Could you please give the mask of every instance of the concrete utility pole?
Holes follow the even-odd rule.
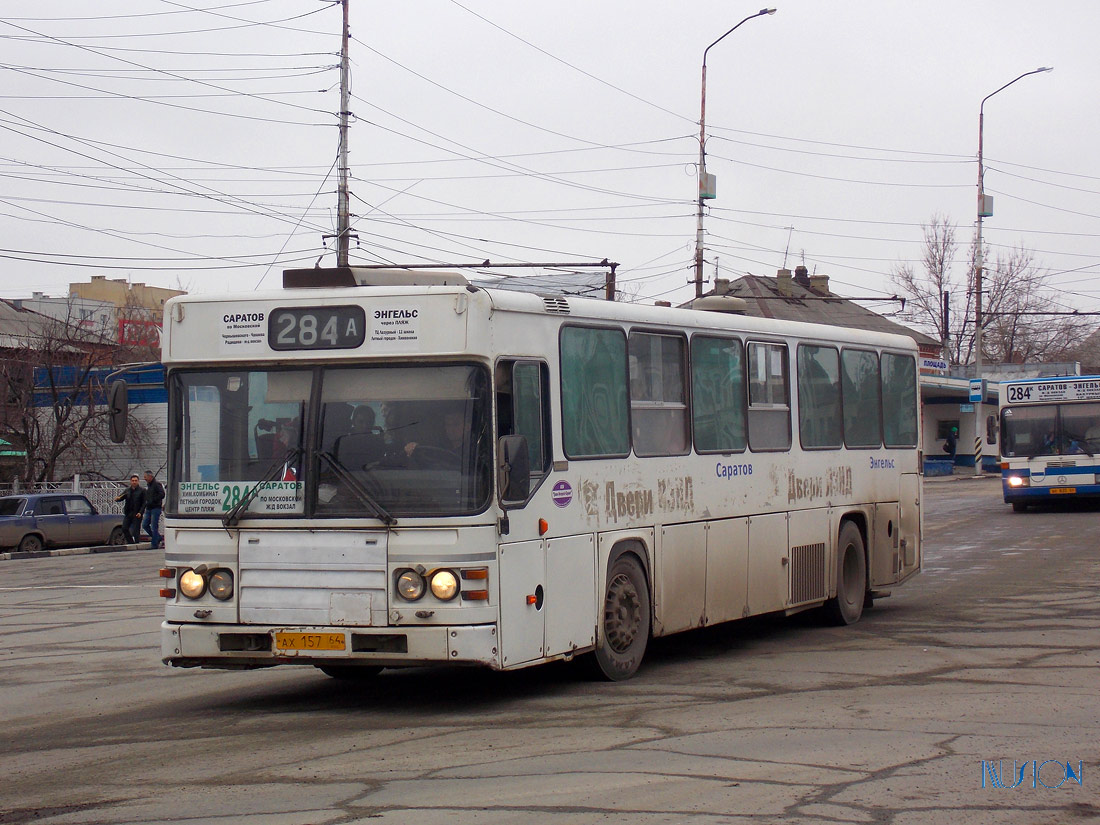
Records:
[[[764,15],[773,15],[777,10],[765,8],[745,18],[708,46],[703,53],[701,76],[701,97],[698,176],[698,197],[694,280],[696,297],[701,297],[703,280],[704,230],[703,224],[705,200],[715,198],[714,176],[706,174],[705,163],[705,118],[706,96],[706,61],[709,50],[743,24],[749,20]]]
[[[348,183],[349,171],[348,167],[349,103],[349,0],[341,0],[343,16],[340,80],[339,145],[338,172],[338,211],[337,242],[337,266],[342,267],[349,267],[350,198]]]
[[[982,236],[983,218],[992,216],[992,198],[985,195],[984,190],[983,142],[984,136],[984,105],[987,100],[1023,78],[1035,74],[1053,71],[1053,67],[1041,67],[1022,74],[983,98],[980,105],[978,147],[978,192],[975,267],[975,377],[982,382],[982,340],[983,262],[983,240]],[[975,476],[980,476],[982,472],[982,460],[984,440],[982,416],[983,417],[984,383],[982,383],[982,399],[975,404],[975,434],[974,439],[975,461]]]

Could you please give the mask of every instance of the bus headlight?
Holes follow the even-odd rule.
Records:
[[[186,597],[190,599],[198,599],[203,595],[206,589],[206,579],[201,575],[193,570],[189,569],[181,575],[178,580],[178,587],[180,592]]]
[[[432,575],[430,584],[431,590],[434,596],[442,601],[448,601],[452,599],[457,595],[458,589],[458,583],[457,578],[453,572],[449,570],[440,570]]]
[[[425,584],[423,576],[416,571],[409,569],[403,571],[398,575],[396,583],[396,588],[399,595],[404,599],[408,601],[415,601],[419,599],[423,596],[425,588]]]
[[[1014,488],[1029,487],[1029,479],[1022,476],[1009,476],[1007,479],[1008,486]]]
[[[210,594],[216,599],[223,601],[230,599],[233,594],[233,577],[231,571],[224,569],[218,569],[211,575],[208,586]]]

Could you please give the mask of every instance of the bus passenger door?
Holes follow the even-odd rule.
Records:
[[[714,521],[707,524],[706,545],[706,621],[707,625],[741,618],[747,615],[748,605],[748,523],[746,518]]]
[[[899,558],[901,570],[900,580],[906,578],[919,570],[922,562],[920,497],[921,489],[921,479],[919,474],[901,474],[899,500],[899,530],[900,534],[899,549]]]
[[[541,539],[500,545],[499,551],[501,663],[505,668],[542,658],[544,651],[544,609],[545,592],[543,583],[544,573],[544,543]]]

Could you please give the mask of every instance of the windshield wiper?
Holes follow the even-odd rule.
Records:
[[[330,452],[322,452],[318,455],[328,463],[336,474],[357,496],[360,500],[368,506],[376,517],[389,527],[397,523],[396,519],[390,514],[354,475],[348,468],[344,465]]]
[[[289,450],[284,456],[276,460],[262,477],[223,517],[223,524],[227,527],[235,526],[239,523],[240,517],[266,484],[274,480],[275,476],[301,456],[301,448],[296,447]]]

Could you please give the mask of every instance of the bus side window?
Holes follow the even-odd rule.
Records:
[[[912,356],[889,353],[881,353],[881,397],[883,432],[883,441],[886,447],[915,447],[918,442],[918,420],[917,385],[915,360]]]
[[[685,455],[689,449],[686,376],[686,341],[682,336],[632,332],[628,342],[631,406],[632,442],[637,456]]]
[[[787,450],[791,447],[790,398],[787,362],[787,346],[783,344],[760,343],[750,342],[748,346],[749,390],[748,424],[749,446],[751,451]]]
[[[882,446],[880,390],[881,386],[878,354],[871,351],[844,348],[841,355],[842,375],[842,397],[845,443],[848,448],[877,448]]]
[[[817,345],[799,344],[797,351],[797,379],[800,438],[803,448],[840,448],[843,443],[843,423],[842,419],[839,362],[839,353],[837,348]]]
[[[626,337],[620,329],[566,326],[562,328],[559,336],[562,419],[562,446],[567,458],[625,457],[630,452],[630,425]]]
[[[697,335],[692,338],[691,349],[692,413],[695,449],[699,452],[743,452],[746,447],[746,402],[743,349],[741,341],[735,338],[723,338]]]
[[[549,374],[547,366],[542,361],[501,361],[497,367],[497,410],[498,436],[513,435],[523,435],[527,439],[530,470],[534,489],[535,481],[548,473],[551,457],[550,440],[549,389]]]

